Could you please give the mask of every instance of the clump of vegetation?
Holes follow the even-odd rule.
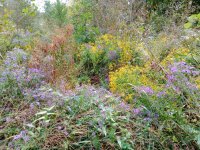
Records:
[[[189,17],[188,16],[188,21],[185,25],[184,23],[184,27],[187,29],[192,28],[199,28],[200,26],[200,14],[194,14]]]
[[[0,149],[122,149],[126,150],[139,149],[200,149],[200,114],[199,110],[200,102],[200,63],[199,54],[200,50],[199,13],[199,4],[197,0],[184,0],[180,2],[176,0],[168,1],[164,0],[160,1],[154,0],[143,1],[105,0],[98,1],[84,0],[77,0],[68,5],[58,0],[54,3],[46,0],[44,10],[36,9],[37,2],[26,0],[11,1],[7,0],[0,1],[0,59]]]

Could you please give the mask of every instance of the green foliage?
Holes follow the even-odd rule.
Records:
[[[200,91],[199,49],[200,45],[199,33],[195,30],[199,28],[199,14],[193,15],[188,18],[188,22],[185,26],[190,29],[183,32],[176,25],[184,20],[187,15],[196,10],[188,10],[195,4],[187,1],[169,0],[126,1],[122,0],[76,0],[73,6],[67,6],[59,0],[53,4],[46,2],[44,13],[36,13],[35,8],[29,0],[11,0],[0,4],[0,48],[1,52],[0,73],[0,129],[0,149],[121,149],[125,150],[142,149],[200,149],[199,103]],[[33,29],[32,23],[39,24],[39,30],[43,32],[40,39],[34,34],[29,38],[30,32],[22,32]],[[38,17],[37,22],[29,20]],[[27,50],[32,52],[29,60],[29,55]],[[33,38],[38,38],[36,43]],[[14,34],[17,27],[17,35]],[[25,48],[26,52],[19,48]],[[42,29],[47,26],[51,28]],[[74,24],[65,26],[68,23]],[[171,26],[172,21],[175,26]],[[85,84],[95,84],[95,86]]]
[[[20,29],[31,30],[32,28],[33,21],[35,17],[37,12],[36,7],[32,4],[30,0],[17,0],[15,1],[6,1],[4,2],[5,6],[5,8],[9,9],[11,11],[10,20],[15,23],[17,29]]]
[[[56,1],[56,2],[52,4],[48,1],[45,1],[45,14],[44,14],[47,20],[51,22],[48,23],[53,23],[54,25],[54,22],[57,26],[62,27],[66,25],[68,20],[67,19],[67,8],[66,4],[63,3],[59,0]]]
[[[94,42],[97,35],[99,35],[99,30],[93,23],[94,19],[94,15],[95,15],[93,10],[94,8],[94,4],[92,0],[77,0],[79,1],[75,1],[75,3],[71,11],[72,11],[72,14],[70,14],[72,24],[74,25],[75,33],[74,35],[77,42],[79,43],[83,43]]]
[[[2,8],[2,11],[0,13],[1,20],[0,21],[0,59],[2,59],[6,52],[11,49],[12,45],[12,40],[14,35],[13,33],[15,29],[14,23],[9,19],[11,14],[10,10],[9,10],[5,8],[3,8],[3,6],[0,6],[0,8]]]
[[[185,25],[184,23],[184,27],[185,29],[194,28],[200,28],[200,14],[194,14],[189,17],[188,16],[188,21]]]
[[[78,62],[80,65],[82,74],[86,75],[90,77],[95,76],[99,79],[103,79],[102,80],[103,85],[106,77],[107,78],[109,71],[113,71],[121,66],[129,64],[136,66],[142,66],[143,64],[143,59],[142,61],[143,54],[137,47],[134,40],[132,42],[121,39],[116,36],[113,36],[109,34],[106,34],[101,36],[96,39],[95,43],[92,43],[82,44],[78,53]]]
[[[161,30],[162,32],[165,26],[166,26],[169,21],[170,20],[166,20],[166,17],[164,15],[160,15],[156,13],[152,13],[151,15],[151,19],[150,24],[153,32],[154,31],[157,33],[161,32]]]

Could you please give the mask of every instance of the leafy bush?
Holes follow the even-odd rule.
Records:
[[[178,143],[180,147],[184,147],[184,145],[192,145],[195,147],[199,147],[199,141],[198,137],[199,135],[199,131],[197,121],[199,100],[198,99],[200,92],[195,83],[191,79],[188,75],[193,76],[197,76],[200,72],[193,67],[189,66],[184,62],[179,62],[169,66],[169,70],[166,81],[166,84],[162,91],[158,92],[152,92],[150,96],[146,91],[146,94],[141,94],[136,97],[136,105],[140,106],[136,109],[140,110],[138,114],[142,116],[142,111],[145,107],[150,113],[146,116],[149,121],[153,123],[155,116],[149,115],[152,113],[159,117],[159,121],[155,123],[158,128],[157,130],[161,133],[161,137],[165,137],[165,139],[160,138],[166,142],[163,142],[169,146],[173,147],[173,143]],[[196,143],[191,142],[196,140]]]
[[[74,26],[75,31],[74,36],[76,40],[78,43],[82,43],[95,42],[96,37],[100,34],[98,27],[94,26],[94,5],[93,1],[89,0],[77,0],[79,1],[75,1],[73,8],[71,8],[70,20]]]
[[[188,29],[191,28],[199,28],[200,26],[200,14],[194,14],[189,17],[188,16],[188,21],[185,25],[184,23],[184,28]]]
[[[14,34],[13,33],[14,29],[15,31],[14,23],[9,19],[11,12],[9,10],[5,9],[4,10],[4,14],[0,14],[1,15],[0,26],[0,50],[1,48],[0,55],[1,59],[3,58],[7,51],[11,50],[12,48],[12,39]]]
[[[134,42],[132,43],[129,42],[121,39],[117,39],[117,37],[107,34],[98,38],[95,43],[91,43],[83,45],[80,49],[79,55],[79,59],[82,70],[83,73],[91,77],[97,75],[97,76],[105,78],[108,74],[109,71],[113,71],[121,66],[130,64],[135,65],[143,65],[143,59],[142,61],[143,52],[140,52],[138,47],[137,49],[136,46]]]
[[[200,83],[199,48],[199,33],[196,26],[198,22],[195,15],[191,16],[189,20],[193,23],[195,29],[181,31],[183,25],[176,27],[186,16],[197,9],[188,10],[194,5],[194,1],[149,0],[145,1],[103,0],[99,1],[87,0],[76,0],[73,6],[66,7],[58,0],[56,4],[47,3],[46,12],[37,16],[40,21],[34,22],[44,28],[43,33],[35,34],[23,31],[29,29],[30,21],[25,23],[23,19],[16,23],[12,22],[11,18],[15,20],[20,16],[24,16],[27,21],[31,18],[32,4],[27,8],[19,9],[22,5],[17,6],[13,5],[16,13],[11,15],[16,18],[12,18],[5,8],[9,8],[10,4],[17,4],[13,1],[9,1],[9,5],[5,5],[8,1],[0,1],[0,11],[2,18],[0,22],[0,44],[6,44],[1,46],[0,79],[0,149],[122,149],[126,150],[139,149],[200,149],[199,111]],[[44,25],[51,22],[49,34],[44,32],[49,25]],[[29,1],[17,0],[21,4],[30,4]],[[64,26],[69,19],[73,25]],[[14,35],[16,25],[18,34]],[[100,30],[102,35],[98,36]],[[59,29],[52,29],[59,26]]]
[[[45,4],[45,15],[44,13],[46,20],[47,18],[47,23],[55,24],[56,25],[60,27],[61,27],[65,26],[68,20],[67,15],[67,9],[66,5],[59,0],[57,0],[55,3],[51,4],[50,1],[46,1]]]

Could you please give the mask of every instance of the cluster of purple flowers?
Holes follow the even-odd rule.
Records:
[[[172,65],[169,66],[169,69],[170,71],[167,75],[167,82],[166,86],[167,88],[171,88],[178,93],[180,92],[182,88],[186,88],[186,87],[191,90],[197,90],[197,88],[195,84],[191,83],[188,77],[189,76],[198,76],[200,73],[195,67],[191,66],[184,62],[177,62]]]
[[[23,142],[27,142],[31,139],[30,138],[27,134],[27,131],[25,130],[23,131],[22,131],[17,135],[14,136],[13,141],[17,140],[22,139],[25,141]]]
[[[28,54],[21,49],[15,48],[11,51],[7,52],[5,62],[4,60],[4,65],[11,67],[17,67],[19,64],[20,63],[26,62],[28,59]]]
[[[161,91],[157,93],[157,97],[161,97],[166,95],[166,92],[165,91]]]
[[[136,108],[135,107],[132,111],[134,116],[137,116],[142,118],[143,120],[143,121],[147,122],[155,120],[157,121],[157,120],[159,116],[157,113],[154,113],[148,110],[143,106],[140,107]]]
[[[185,62],[178,62],[174,63],[175,64],[169,66],[170,71],[172,74],[179,73],[183,73],[188,75],[197,76],[200,74],[200,71],[196,70],[196,68],[192,66],[190,66]]]
[[[26,130],[24,130],[22,131],[18,134],[14,136],[12,141],[10,142],[9,142],[8,146],[10,147],[8,148],[17,149],[18,149],[17,144],[16,146],[14,142],[21,139],[26,143],[30,141],[30,137],[28,135],[28,131]]]
[[[139,108],[134,108],[133,110],[133,114],[137,116],[138,115],[142,112],[143,108],[141,107]]]
[[[9,86],[16,89],[20,91],[24,96],[30,96],[30,93],[38,88],[46,83],[43,81],[44,77],[44,75],[41,70],[40,70],[36,68],[29,68],[27,67],[28,61],[28,54],[21,49],[13,49],[12,51],[8,52],[4,61],[4,64],[1,66],[0,71],[1,69],[0,76],[0,83],[1,85],[6,84],[13,84]],[[15,82],[10,82],[10,81],[14,81]],[[6,91],[6,89],[3,90]]]
[[[144,93],[148,95],[153,95],[154,93],[153,89],[151,87],[145,86],[141,86],[139,87],[138,88],[138,92],[140,93]]]
[[[129,111],[130,109],[130,105],[124,102],[121,102],[119,105],[119,109],[125,111]]]
[[[28,134],[28,131],[26,130],[21,131],[19,134],[18,134],[14,136],[12,141],[8,144],[9,148],[16,148],[15,144],[13,143],[16,141],[22,139],[26,144],[29,140],[30,142],[30,137],[26,134]]]
[[[28,91],[27,90],[28,95],[34,98],[34,99],[37,103],[37,105],[40,104],[41,101],[46,101],[49,107],[54,105],[55,103],[59,103],[57,104],[62,105],[63,103],[67,98],[68,97],[58,91],[55,91],[46,85],[47,86],[41,86],[41,87],[34,90]]]

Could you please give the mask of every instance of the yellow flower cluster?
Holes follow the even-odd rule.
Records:
[[[110,34],[106,34],[102,35],[99,39],[99,40],[108,42],[115,39],[115,37]]]
[[[108,69],[112,71],[119,67],[130,64],[131,62],[134,58],[134,52],[137,51],[141,51],[142,54],[144,50],[144,46],[141,42],[137,48],[135,41],[130,42],[130,40],[119,39],[115,36],[113,36],[109,34],[106,34],[101,36],[94,42],[96,43],[91,43],[84,45],[82,45],[80,49],[83,53],[85,50],[86,49],[88,49],[91,56],[92,57],[96,59],[101,58],[102,58],[103,51],[106,51],[108,55],[106,56],[108,56],[110,51],[115,51],[115,53],[113,55],[117,55],[117,61],[115,62],[110,62],[108,67],[110,68]],[[112,53],[110,54],[111,56],[112,54]]]
[[[150,87],[155,91],[161,91],[164,85],[163,81],[166,75],[160,71],[160,66],[165,69],[168,65],[173,63],[176,61],[185,61],[187,56],[191,53],[189,49],[185,47],[176,48],[168,47],[166,43],[170,43],[170,37],[163,35],[149,42],[151,46],[146,45],[142,42],[136,42],[135,40],[129,41],[131,40],[126,40],[122,38],[118,38],[109,34],[105,34],[98,38],[95,43],[89,43],[89,50],[91,54],[95,56],[96,64],[101,61],[102,58],[105,59],[104,57],[100,57],[103,51],[105,51],[109,54],[117,54],[117,61],[112,61],[107,64],[109,69],[109,86],[111,91],[120,94],[127,102],[133,98],[134,94],[133,86],[146,86]],[[142,59],[147,61],[141,65],[139,64],[134,64],[134,60],[138,60],[136,58],[138,53],[142,55]],[[169,53],[163,56],[162,60],[159,59],[165,49],[167,53],[169,48]],[[200,89],[200,82],[196,81]],[[117,53],[108,53],[114,51]]]
[[[120,58],[119,62],[122,64],[126,64],[130,62],[133,58],[132,55],[133,57],[133,50],[131,48],[131,43],[124,41],[118,41],[118,47],[119,47],[121,51],[120,52]]]
[[[117,70],[113,72],[111,72],[109,73],[110,85],[110,90],[113,92],[118,92],[123,93],[127,88],[128,87],[132,87],[129,84],[138,82],[138,78],[137,80],[139,73],[139,71],[137,67],[135,68],[136,67],[125,65],[127,66],[122,67]]]
[[[162,60],[161,65],[165,67],[174,62],[175,61],[184,61],[187,56],[189,55],[190,51],[188,48],[182,47],[178,49],[172,49],[172,50],[164,60],[163,58],[163,62]]]
[[[147,77],[145,72],[146,70],[146,68],[137,67],[129,65],[127,65],[120,68],[113,72],[110,72],[109,75],[110,85],[110,89],[112,92],[120,94],[126,101],[131,99],[132,96],[133,98],[134,92],[132,89],[133,86],[143,85],[148,86],[155,90],[158,90],[158,86],[151,80]]]

